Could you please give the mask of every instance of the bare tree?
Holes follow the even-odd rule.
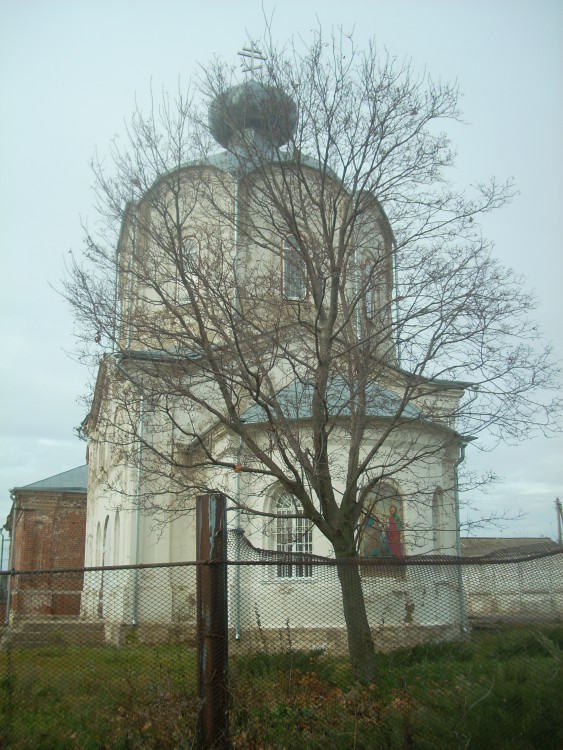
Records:
[[[87,428],[92,445],[107,453],[107,472],[98,476],[120,496],[167,520],[190,510],[197,492],[222,489],[242,508],[266,520],[270,511],[258,502],[273,482],[296,499],[296,513],[326,536],[337,559],[357,556],[378,504],[399,485],[409,509],[412,546],[433,532],[425,514],[435,501],[436,485],[447,499],[448,528],[455,528],[457,466],[468,439],[487,434],[483,443],[528,437],[533,429],[550,430],[559,404],[550,396],[557,372],[529,316],[535,303],[512,272],[495,261],[477,219],[512,199],[512,184],[493,181],[459,193],[447,178],[455,157],[440,123],[459,119],[457,88],[413,73],[410,66],[376,53],[375,45],[362,52],[346,37],[317,35],[310,45],[280,49],[265,39],[263,67],[242,83],[222,62],[206,66],[190,94],[167,97],[146,116],[137,109],[128,127],[125,145],[113,144],[108,174],[102,160],[93,160],[102,226],[95,234],[88,232],[84,261],[72,263],[65,287],[88,355],[102,364]],[[352,664],[359,679],[372,679],[376,661],[357,565],[338,567]],[[130,491],[115,466],[143,467],[144,488]],[[233,492],[233,468],[246,488],[243,494]]]

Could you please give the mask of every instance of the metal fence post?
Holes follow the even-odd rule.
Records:
[[[226,498],[221,494],[198,495],[196,519],[197,531],[197,630],[198,634],[197,653],[198,691],[200,706],[198,721],[198,738],[200,748],[207,750],[226,750],[229,746],[228,705],[228,625],[226,543],[227,539],[226,524]]]

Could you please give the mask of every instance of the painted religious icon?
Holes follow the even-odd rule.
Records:
[[[403,525],[401,510],[402,503],[394,497],[374,502],[365,515],[360,533],[360,554],[365,557],[400,557],[404,556],[403,537],[402,539]]]

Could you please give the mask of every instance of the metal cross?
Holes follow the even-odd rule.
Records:
[[[254,74],[263,67],[261,63],[266,60],[266,58],[254,43],[250,41],[250,46],[241,48],[243,49],[237,53],[242,59],[241,63],[243,73],[250,73],[253,78]]]

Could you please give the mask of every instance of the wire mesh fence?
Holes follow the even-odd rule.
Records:
[[[311,555],[283,555],[253,548],[242,535],[230,535],[227,563],[228,617],[224,633],[212,629],[211,637],[227,639],[232,747],[333,747],[337,748],[470,747],[562,748],[561,708],[563,625],[563,549],[528,548],[484,558],[427,557],[336,562]],[[7,582],[6,617],[0,641],[0,747],[56,747],[188,748],[197,746],[197,725],[200,702],[197,683],[198,633],[197,570],[201,563],[61,571],[13,571],[2,574]],[[358,685],[349,665],[350,631],[355,628],[349,613],[364,608],[376,654],[376,671],[370,684]],[[501,733],[507,744],[494,744],[494,733]],[[359,589],[345,582],[349,576],[359,582]],[[342,600],[355,596],[352,609]]]

